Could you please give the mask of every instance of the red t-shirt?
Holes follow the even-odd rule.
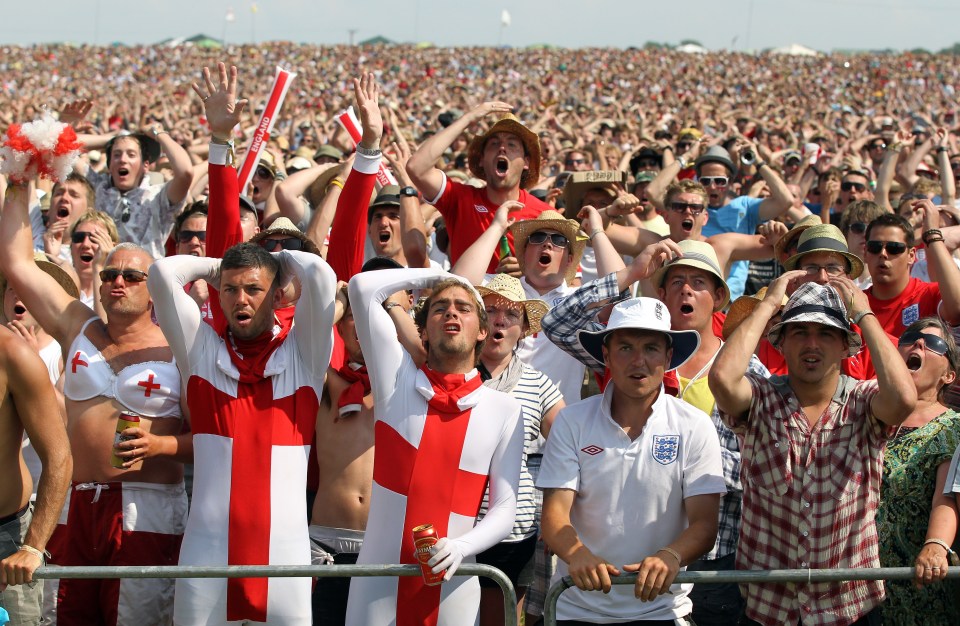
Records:
[[[872,287],[866,290],[870,306],[885,331],[896,339],[903,334],[907,326],[924,317],[937,316],[937,310],[942,298],[939,285],[922,281],[916,278],[911,278],[904,289],[897,297],[886,300],[880,300],[874,296]]]
[[[492,222],[498,205],[493,204],[487,197],[485,190],[447,179],[446,184],[435,206],[444,218],[449,239],[448,254],[451,264],[455,264],[464,251],[471,246]],[[518,201],[525,206],[520,211],[510,214],[518,220],[533,219],[552,207],[520,189]],[[488,273],[494,273],[500,259],[494,255],[487,269]],[[514,251],[512,234],[507,233],[511,251]]]

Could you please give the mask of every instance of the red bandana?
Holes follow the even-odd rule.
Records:
[[[371,386],[366,366],[362,366],[357,369],[353,369],[349,363],[338,369],[338,374],[346,381],[351,383],[350,387],[343,391],[338,399],[339,415],[343,417],[350,413],[355,412],[360,410],[362,406],[362,401],[365,396],[371,392]]]
[[[433,388],[434,392],[433,398],[428,401],[428,405],[431,410],[442,414],[461,413],[462,411],[457,403],[462,398],[477,390],[483,384],[481,375],[475,375],[468,380],[464,374],[444,374],[431,369],[425,365],[420,368],[427,377]]]
[[[265,367],[271,355],[284,341],[290,330],[290,325],[287,326],[275,326],[252,340],[245,340],[235,337],[228,329],[226,339],[226,344],[232,361],[239,371],[241,383],[254,383],[263,379]]]

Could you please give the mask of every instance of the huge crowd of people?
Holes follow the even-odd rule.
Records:
[[[192,47],[4,47],[0,59],[0,124],[7,126],[49,116],[75,128],[83,152],[63,180],[0,178],[0,317],[0,484],[0,606],[15,624],[199,625],[228,624],[503,624],[504,601],[496,584],[456,574],[462,563],[480,562],[502,569],[518,592],[517,616],[530,626],[542,619],[546,591],[563,575],[573,580],[556,605],[559,624],[948,625],[957,623],[957,591],[945,577],[955,567],[960,485],[960,348],[959,58],[946,55],[820,55],[688,54],[661,49],[601,50],[311,46],[269,43],[221,50]],[[42,565],[198,565],[421,564],[425,577],[33,580]],[[876,568],[913,567],[914,580],[675,585],[679,571]],[[296,74],[247,186],[237,176],[279,66]],[[350,106],[360,125],[357,140],[336,119]],[[634,585],[612,584],[611,576],[636,573]]]

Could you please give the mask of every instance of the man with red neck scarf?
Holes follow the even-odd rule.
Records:
[[[452,577],[462,562],[475,562],[473,557],[507,537],[514,525],[524,430],[517,400],[483,385],[476,366],[487,332],[486,312],[477,291],[461,278],[432,269],[395,269],[358,274],[350,280],[349,293],[357,335],[367,359],[375,416],[374,479],[367,528],[358,564],[417,563],[411,530],[432,523],[438,540],[428,564],[435,573],[445,572],[443,585],[427,586],[421,577],[354,578],[351,582],[346,624],[359,626],[400,625],[457,625],[476,622],[480,596],[477,578]],[[397,330],[391,318],[399,304],[388,300],[392,294],[405,289],[433,289],[416,318],[427,357],[426,365],[418,367],[397,339]],[[475,521],[489,481],[489,509],[480,523]]]
[[[194,447],[194,504],[189,517],[180,558],[180,565],[231,565],[310,564],[310,555],[305,498],[307,462],[325,375],[331,354],[336,280],[332,269],[317,255],[287,249],[274,254],[251,242],[229,248],[222,259],[186,256],[169,257],[154,265],[148,282],[161,328],[167,337],[188,388],[188,404],[192,418],[192,435],[177,437],[176,446]],[[261,579],[178,579],[173,618],[178,625],[217,624],[245,620],[287,625],[311,624],[310,579]],[[219,288],[219,303],[228,324],[222,336],[202,321],[199,309],[182,286],[200,278]],[[278,323],[275,312],[282,299],[284,283],[291,280],[298,285],[300,294],[292,327]]]

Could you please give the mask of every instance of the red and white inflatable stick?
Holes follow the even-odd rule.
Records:
[[[361,125],[354,112],[353,107],[349,107],[339,114],[336,119],[353,140],[355,144],[359,144],[361,137]],[[376,182],[378,190],[386,185],[397,185],[398,183],[396,179],[386,165],[381,161],[376,177]]]
[[[275,80],[268,99],[238,173],[239,188],[243,194],[251,181],[262,152],[265,148],[290,84],[297,74],[277,67]]]

